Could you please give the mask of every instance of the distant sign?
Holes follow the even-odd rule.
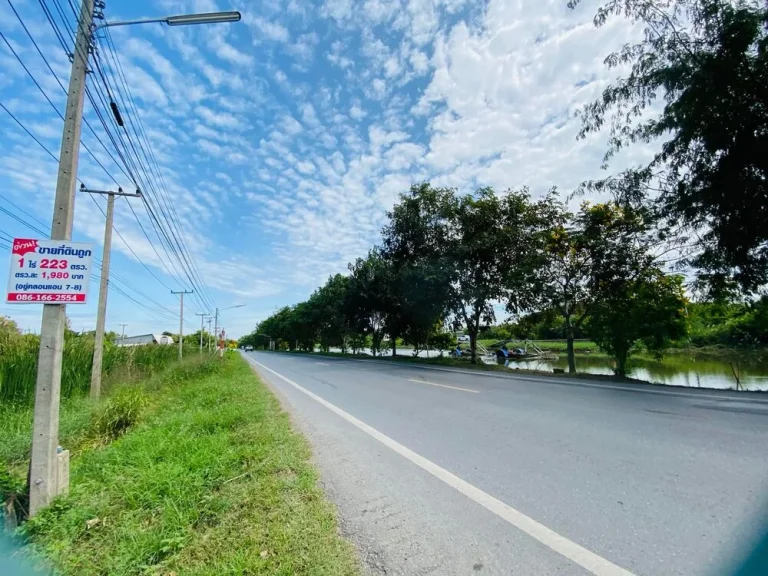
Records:
[[[17,238],[13,240],[6,302],[11,303],[61,303],[82,304],[86,302],[90,279],[92,263],[92,245],[58,240],[21,239]]]

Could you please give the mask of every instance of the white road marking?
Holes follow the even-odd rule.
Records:
[[[431,382],[420,380],[413,379],[409,379],[410,383],[411,382],[428,385],[445,388],[461,391],[472,393],[481,393],[477,390],[468,389],[449,385],[448,385]]]
[[[448,471],[400,444],[377,430],[302,386],[255,360],[247,358],[249,362],[270,372],[383,444],[483,507],[556,552],[597,576],[634,576],[632,573],[557,533],[517,510],[472,485]]]
[[[316,362],[317,365],[325,366],[329,366],[331,365],[326,363],[320,362]]]

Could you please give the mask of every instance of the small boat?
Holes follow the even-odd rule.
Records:
[[[482,350],[483,356],[490,359],[495,357],[498,360],[520,361],[521,360],[556,360],[560,357],[552,352],[543,350],[535,343],[529,340],[508,339],[497,342],[488,346],[487,348],[479,346]]]

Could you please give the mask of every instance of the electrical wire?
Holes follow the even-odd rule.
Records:
[[[49,70],[56,80],[62,90],[66,93],[66,90],[43,54],[34,38],[31,34],[10,0],[7,0],[17,18]],[[62,120],[64,119],[59,111],[47,95],[23,61],[16,52],[2,33],[1,31],[0,34],[16,58],[25,70],[37,87]],[[97,113],[108,136],[119,153],[120,150],[115,141],[89,90],[86,90],[89,99],[94,109]],[[85,118],[83,119],[91,131],[114,162],[132,182],[136,183],[136,178],[131,174],[127,174],[120,164],[111,154],[109,150],[98,137],[93,129]],[[58,159],[28,130],[23,125],[4,105],[4,110],[52,157],[58,162]],[[81,142],[85,148],[113,182],[119,186],[119,184],[109,172],[90,150],[84,142]],[[62,36],[55,22],[50,18],[50,14],[46,7],[45,2],[41,1],[40,3],[49,18],[48,19],[55,32],[60,39]],[[158,255],[159,261],[163,264],[170,277],[174,276],[164,263],[165,261]],[[157,252],[152,241],[151,242],[139,220],[139,224],[156,253]],[[61,8],[57,2],[57,7],[59,14],[63,16]],[[124,164],[130,169],[124,157],[120,154]],[[126,242],[133,255],[139,258]],[[132,207],[131,209],[134,217],[138,218]],[[118,236],[125,242],[121,235],[118,232]],[[66,44],[62,43],[66,52]],[[161,283],[169,289],[166,284],[161,281]],[[184,282],[178,282],[183,286]]]
[[[189,242],[183,227],[179,223],[180,219],[172,201],[155,156],[149,141],[134,100],[127,83],[118,54],[110,33],[107,28],[105,35],[105,40],[107,47],[106,52],[108,60],[111,56],[111,62],[106,62],[107,66],[111,69],[113,77],[119,79],[130,106],[131,114],[129,121],[135,116],[139,129],[132,123],[132,128],[138,140],[143,139],[144,145],[149,152],[149,158],[145,154],[145,158],[150,166],[150,172],[154,167],[154,173],[161,184],[161,188],[165,194],[164,198],[166,206],[171,211],[176,233],[188,246]],[[209,293],[197,270],[197,263],[192,253],[190,253],[191,265],[188,261],[189,268],[202,289],[210,307],[214,307]],[[99,52],[96,51],[94,59],[99,64]],[[120,86],[113,87],[113,92],[120,92]],[[120,96],[125,108],[125,99]],[[97,37],[97,43],[101,44],[101,39]]]
[[[188,241],[162,177],[156,158],[150,146],[135,104],[129,90],[111,38],[107,36],[115,66],[119,73],[113,73],[123,84],[140,127],[139,131],[132,122],[132,128],[139,143],[139,148],[149,168],[148,170],[144,164],[135,144],[130,140],[130,132],[126,129],[126,135],[133,153],[133,158],[130,162],[131,155],[126,144],[122,141],[122,150],[118,143],[122,138],[115,138],[95,99],[99,99],[106,110],[110,108],[105,101],[103,96],[96,83],[94,90],[96,98],[90,90],[86,90],[87,96],[121,162],[117,161],[89,124],[89,128],[115,164],[136,186],[143,180],[142,187],[145,192],[143,202],[163,248],[180,279],[181,275],[163,242],[169,246],[185,275],[201,299],[202,308],[214,308],[208,291],[199,274],[194,255],[185,250],[184,246]],[[68,55],[67,42],[45,0],[39,0],[40,5],[60,44]],[[61,88],[66,91],[10,0],[8,2],[32,43]],[[100,77],[111,103],[114,102],[113,91],[101,66],[97,51],[94,50],[94,67]],[[9,48],[46,99],[61,118],[61,114],[5,37],[2,36]],[[69,24],[60,3],[54,0],[54,5],[76,50],[78,49],[74,37],[74,30]],[[154,242],[150,238],[132,206],[131,211],[158,257]],[[4,107],[6,111],[51,156],[55,156]],[[161,201],[159,207],[154,207],[146,192],[150,188]],[[161,182],[164,195],[155,188],[149,174],[153,173]],[[117,184],[114,178],[89,149],[84,145],[91,155],[108,175]],[[168,234],[158,216],[158,211],[172,233]],[[69,2],[73,15],[78,17],[73,4]],[[138,177],[139,167],[145,178]],[[142,145],[142,135],[149,155]],[[178,238],[184,238],[184,244]],[[172,276],[166,265],[166,271]],[[161,263],[165,263],[163,259],[159,258]]]

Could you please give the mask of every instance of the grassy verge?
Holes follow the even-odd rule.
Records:
[[[317,486],[317,474],[309,462],[310,452],[304,439],[294,431],[275,399],[239,355],[220,363],[173,370],[144,384],[137,423],[125,434],[110,442],[83,441],[71,464],[71,492],[22,527],[28,551],[37,551],[61,574],[93,575],[302,574],[333,575],[356,574],[359,567],[352,547],[339,536],[334,511]],[[96,419],[82,406],[72,410],[72,420],[87,420],[101,430],[106,422],[115,421],[104,407],[98,407]],[[93,430],[80,435],[93,437]]]

